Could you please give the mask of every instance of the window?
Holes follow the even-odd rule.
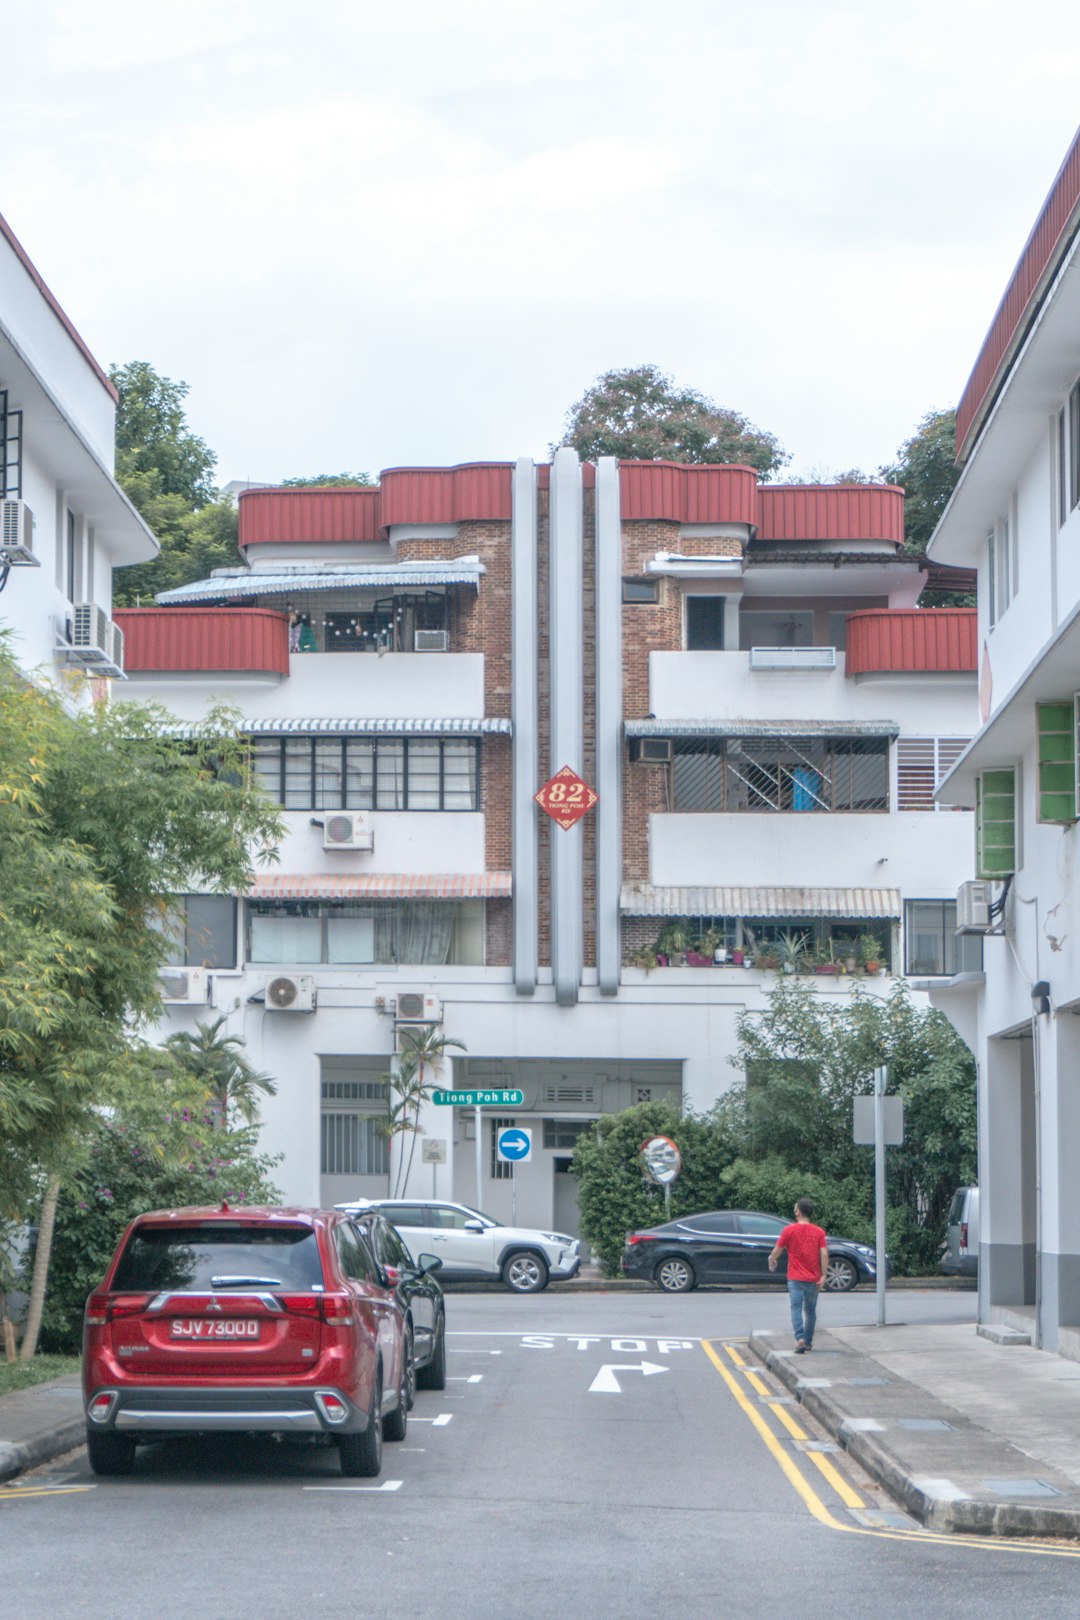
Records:
[[[0,497],[22,499],[22,443],[23,413],[21,409],[10,407],[7,389],[0,389]]]
[[[440,1224],[435,1218],[429,1219],[427,1213],[423,1206],[393,1205],[386,1208],[387,1218],[392,1221],[395,1226],[401,1226],[421,1228]]]
[[[579,1137],[591,1131],[593,1122],[589,1120],[567,1120],[545,1119],[543,1123],[542,1145],[546,1149],[573,1149]]]
[[[755,610],[742,609],[740,613],[740,648],[744,651],[756,646],[790,647],[814,645],[814,617],[811,609]]]
[[[982,971],[982,938],[976,935],[956,935],[956,902],[952,900],[906,901],[904,914],[905,974],[913,976],[947,976],[966,971]]]
[[[658,603],[660,598],[659,581],[646,579],[624,579],[622,583],[622,599],[624,603],[637,605]]]
[[[978,877],[988,879],[1008,876],[1016,870],[1016,820],[1015,816],[1016,786],[1015,772],[1012,768],[984,771],[976,776],[976,864]]]
[[[478,1214],[459,1208],[446,1205],[433,1205],[430,1209],[430,1226],[437,1228],[464,1231],[467,1224],[476,1222],[479,1218]],[[396,1220],[396,1211],[393,1216]]]
[[[964,808],[957,806],[939,806],[934,799],[935,792],[970,741],[965,738],[902,737],[897,740],[897,810],[902,811],[931,811]]]
[[[1018,591],[1018,533],[1014,515],[1009,511],[987,536],[988,557],[987,582],[989,621],[992,628],[1000,621]]]
[[[172,909],[167,928],[171,943],[168,966],[201,966],[211,968],[234,968],[237,964],[237,943],[236,936],[237,902],[233,897],[226,895],[187,895],[178,897]]]
[[[675,739],[672,768],[672,806],[675,811],[745,812],[886,811],[888,807],[888,741],[884,738],[799,737]]]
[[[1077,819],[1077,771],[1076,767],[1077,721],[1075,699],[1036,704],[1038,790],[1037,795],[1037,821],[1046,823],[1071,824]]]
[[[76,601],[77,573],[77,536],[75,515],[69,508],[66,513],[66,524],[63,572],[63,590],[70,602]]]
[[[786,1223],[778,1218],[754,1214],[742,1214],[739,1218],[741,1231],[745,1234],[773,1238],[778,1237]]]
[[[686,650],[722,650],[724,646],[725,597],[691,594],[686,597]]]
[[[714,1213],[680,1218],[679,1225],[691,1231],[715,1235],[736,1233],[736,1219],[734,1214]]]
[[[1071,510],[1080,504],[1080,380],[1071,389],[1068,402],[1069,488],[1069,504]]]
[[[378,901],[247,901],[247,961],[253,964],[299,965],[379,963],[383,964],[482,965],[483,956],[483,901]]]
[[[476,739],[299,736],[258,738],[252,745],[252,768],[267,793],[287,810],[347,810],[474,811],[478,809],[478,743]]]
[[[491,1168],[490,1173],[493,1179],[512,1179],[514,1166],[510,1162],[501,1160],[498,1156],[497,1148],[499,1133],[504,1130],[512,1128],[517,1122],[512,1118],[490,1119],[490,1150]]]
[[[377,1279],[377,1270],[372,1254],[356,1228],[346,1223],[340,1223],[336,1230],[336,1239],[339,1256],[345,1275],[352,1280],[370,1282]]]
[[[334,1077],[321,1079],[321,1174],[349,1176],[386,1175],[389,1169],[388,1139],[382,1127],[386,1116],[388,1089],[386,1084],[371,1080]]]
[[[828,642],[838,650],[846,650],[846,624],[852,610],[831,610],[828,614]]]

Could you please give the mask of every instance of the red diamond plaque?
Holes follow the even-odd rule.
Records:
[[[534,796],[537,803],[565,831],[572,827],[593,808],[598,801],[598,794],[568,766],[564,766],[542,786]]]

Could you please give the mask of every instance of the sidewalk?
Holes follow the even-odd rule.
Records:
[[[0,1397],[0,1484],[83,1443],[85,1435],[85,1421],[82,1410],[80,1382],[77,1376],[72,1375]]]
[[[976,1334],[974,1324],[850,1327],[817,1334],[810,1354],[796,1357],[788,1334],[755,1332],[750,1347],[803,1406],[902,1507],[928,1529],[1005,1536],[1080,1537],[1080,1364],[1029,1347],[996,1345]]]

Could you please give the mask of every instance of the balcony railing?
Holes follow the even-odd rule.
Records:
[[[124,633],[126,644],[126,669],[128,674],[226,672],[285,677],[289,672],[288,622],[285,614],[269,609],[200,607],[196,609],[171,608],[121,609],[114,616]]]
[[[886,673],[954,673],[973,674],[977,668],[977,616],[974,608],[863,610],[847,617],[845,673],[849,676]]]

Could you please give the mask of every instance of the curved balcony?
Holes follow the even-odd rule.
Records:
[[[945,673],[974,675],[977,669],[977,614],[974,608],[864,610],[850,614],[847,621],[845,670],[848,676],[899,673]]]
[[[234,673],[251,677],[286,677],[289,672],[288,624],[286,615],[266,608],[121,608],[112,615],[125,634],[125,665],[128,675],[145,674]]]

